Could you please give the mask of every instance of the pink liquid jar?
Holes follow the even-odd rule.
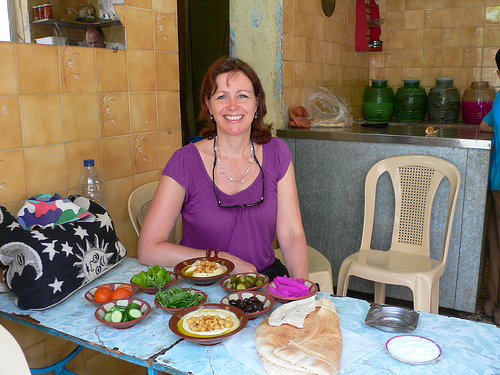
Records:
[[[495,97],[495,90],[489,87],[488,81],[476,81],[471,83],[471,86],[465,90],[462,100],[462,106],[463,122],[471,124],[479,124],[483,118],[492,108]]]

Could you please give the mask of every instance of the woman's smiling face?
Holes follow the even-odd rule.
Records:
[[[205,99],[207,105],[217,124],[217,132],[224,132],[230,135],[237,135],[246,131],[250,134],[251,127],[257,108],[257,99],[254,93],[253,86],[250,80],[243,72],[233,72],[220,74],[216,79],[217,88],[215,92],[209,99]]]

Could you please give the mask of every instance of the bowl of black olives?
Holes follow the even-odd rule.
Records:
[[[265,293],[253,290],[249,291],[245,290],[231,293],[222,298],[221,303],[228,305],[231,305],[244,311],[250,321],[262,314],[269,311],[273,308],[275,301],[273,297]]]

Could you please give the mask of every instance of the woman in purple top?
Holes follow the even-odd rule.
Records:
[[[141,230],[138,255],[141,263],[153,265],[173,266],[185,259],[204,256],[207,248],[220,249],[219,256],[231,260],[235,265],[235,273],[260,271],[272,277],[287,273],[293,277],[308,278],[307,246],[301,219],[291,152],[282,140],[272,137],[271,126],[264,123],[263,119],[267,112],[264,92],[258,77],[251,67],[241,60],[224,57],[212,63],[203,80],[200,99],[202,111],[200,117],[209,124],[202,132],[204,140],[189,144],[174,153],[164,170],[156,193]],[[180,212],[183,220],[183,237],[179,245],[167,242]],[[273,244],[276,234],[285,259],[286,268],[274,257]]]

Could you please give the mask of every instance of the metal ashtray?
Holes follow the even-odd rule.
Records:
[[[413,330],[417,327],[419,315],[417,311],[407,308],[381,304],[375,304],[370,307],[365,319],[365,324],[387,332],[403,332]]]

